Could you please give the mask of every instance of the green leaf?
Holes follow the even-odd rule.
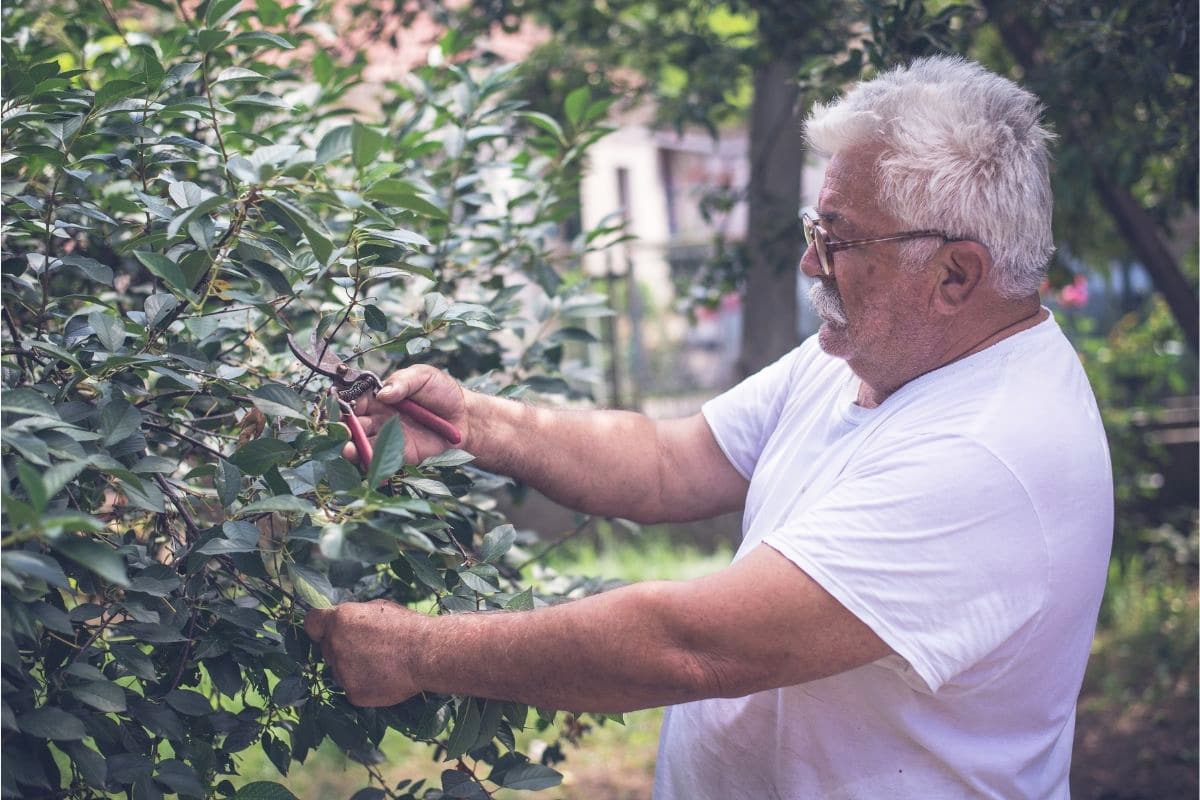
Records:
[[[165,698],[167,704],[179,712],[188,716],[207,716],[213,712],[211,705],[204,696],[194,691],[179,689],[175,689],[168,693]]]
[[[17,721],[21,731],[29,735],[43,739],[64,740],[79,740],[84,738],[87,734],[83,724],[77,717],[61,709],[52,707],[42,707],[29,712],[19,717]]]
[[[391,417],[382,427],[375,438],[373,456],[366,478],[368,486],[374,488],[393,475],[404,465],[404,456],[405,442],[403,428],[397,417]]]
[[[426,199],[420,196],[416,187],[406,182],[394,179],[384,179],[373,184],[364,194],[368,199],[377,200],[389,206],[403,208],[436,219],[446,219],[447,215],[445,211]]]
[[[197,42],[200,50],[207,53],[215,49],[229,37],[228,31],[220,30],[205,29],[198,32],[197,37]]]
[[[238,510],[238,515],[242,516],[251,514],[269,512],[312,513],[317,509],[310,501],[293,495],[278,495],[261,499],[250,503]]]
[[[103,437],[103,445],[109,446],[121,441],[140,430],[142,422],[142,417],[140,411],[126,400],[118,398],[111,401],[104,406],[100,413],[100,432]]]
[[[441,575],[427,556],[421,553],[405,551],[401,555],[413,569],[414,574],[423,584],[436,591],[446,591],[447,587]]]
[[[257,781],[245,785],[236,791],[231,800],[299,800],[295,795],[279,783],[268,781]]]
[[[325,133],[319,143],[316,150],[316,164],[321,165],[347,154],[351,152],[351,139],[354,127],[348,124],[331,129]]]
[[[454,728],[447,743],[446,757],[450,759],[458,758],[466,753],[468,749],[474,745],[479,733],[481,722],[481,715],[479,707],[476,701],[470,698],[464,698],[456,716]]]
[[[214,84],[225,82],[252,80],[263,80],[265,76],[253,70],[240,67],[229,67],[222,70],[213,81]]]
[[[481,548],[481,556],[482,560],[489,562],[497,559],[506,553],[512,547],[516,537],[516,532],[512,524],[504,524],[494,529],[484,536]]]
[[[543,113],[530,111],[518,112],[515,116],[527,120],[551,134],[561,142],[564,141],[564,133],[559,123],[551,117]]]
[[[294,455],[294,450],[291,445],[278,439],[267,437],[253,440],[240,447],[228,460],[248,475],[262,475],[272,467],[289,461]]]
[[[253,552],[258,549],[259,531],[255,525],[242,521],[227,521],[222,526],[223,537],[215,537],[196,550],[197,554],[214,555],[239,552]]]
[[[535,606],[532,587],[528,587],[520,593],[513,595],[504,605],[504,609],[512,611],[523,611],[532,610]]]
[[[300,420],[307,420],[303,402],[295,393],[286,387],[278,384],[265,384],[251,392],[251,400],[263,413],[271,416],[292,418]]]
[[[144,86],[141,82],[129,80],[117,79],[107,82],[96,91],[94,101],[97,109],[102,108],[116,101],[130,96],[142,90]]]
[[[127,335],[123,325],[115,316],[101,312],[93,312],[88,315],[88,322],[100,342],[108,352],[114,353],[119,350]]]
[[[351,143],[352,163],[359,168],[365,168],[374,163],[387,140],[383,133],[374,128],[355,121],[352,126]]]
[[[495,584],[472,570],[461,570],[458,574],[462,583],[473,591],[485,595],[490,595],[498,593],[499,589]]]
[[[372,304],[363,305],[364,319],[368,326],[377,331],[386,333],[388,329],[388,322],[386,317],[378,307]]]
[[[70,687],[70,693],[85,704],[99,711],[107,713],[120,713],[126,711],[126,700],[124,688],[107,680],[102,681],[92,681]]]
[[[28,497],[31,505],[35,511],[39,513],[44,512],[49,499],[48,493],[40,473],[26,462],[22,461],[17,466],[18,478]]]
[[[328,580],[324,576],[312,569],[295,564],[288,564],[287,571],[297,595],[302,600],[312,608],[321,609],[333,607],[333,592]]]
[[[549,767],[540,764],[530,763],[516,765],[505,770],[502,778],[499,782],[502,787],[517,790],[536,791],[553,787],[561,784],[563,778],[561,774]]]
[[[169,286],[190,299],[194,296],[192,290],[179,265],[164,255],[150,252],[135,251],[134,256],[154,274],[161,279]]]
[[[232,17],[236,12],[241,3],[241,0],[210,0],[205,17],[205,25],[209,28],[218,28]]]
[[[53,548],[70,559],[90,570],[110,583],[125,587],[129,585],[125,560],[118,552],[111,547],[93,539],[63,536],[51,542]]]
[[[287,50],[295,49],[295,45],[283,37],[279,35],[265,31],[252,31],[238,34],[228,41],[230,46],[240,46],[251,45],[257,47],[271,46]],[[268,22],[265,24],[273,24]]]
[[[106,788],[108,768],[106,759],[95,751],[76,741],[62,743],[61,749],[66,752],[84,780],[93,787],[101,790]]]
[[[179,795],[199,798],[208,795],[206,787],[202,785],[194,769],[178,759],[168,759],[158,763],[155,780],[165,785]]]
[[[230,506],[236,499],[241,489],[243,474],[239,468],[225,459],[220,459],[214,481],[219,500],[224,507]]]
[[[264,202],[273,204],[291,219],[303,232],[316,258],[321,265],[327,264],[332,253],[332,244],[327,235],[313,218],[303,209],[280,197],[264,198]]]
[[[65,589],[71,588],[68,580],[59,563],[51,557],[43,554],[16,550],[8,550],[3,553],[3,558],[0,564],[4,569],[21,575],[38,579],[44,581],[50,585]]]
[[[156,293],[148,296],[145,301],[144,308],[147,326],[151,328],[157,328],[180,303],[175,296],[167,293]]]
[[[576,89],[569,93],[564,103],[564,110],[567,118],[573,126],[578,126],[590,101],[590,91],[587,85]]]
[[[201,62],[194,61],[192,62],[184,62],[174,65],[168,70],[159,87],[159,93],[169,90],[185,80],[197,70],[201,67]]]
[[[424,469],[436,467],[456,467],[470,462],[474,460],[475,456],[463,450],[453,448],[427,458],[421,462],[420,467]]]
[[[93,259],[75,255],[64,255],[61,260],[64,265],[74,267],[91,280],[112,287],[114,274],[111,268]]]
[[[423,236],[415,232],[399,228],[388,230],[369,229],[363,232],[368,236],[399,244],[422,246],[430,246],[430,241]]]

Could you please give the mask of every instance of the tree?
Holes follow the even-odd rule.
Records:
[[[799,248],[794,222],[798,204],[799,124],[808,106],[881,69],[934,53],[963,53],[1023,82],[1044,98],[1050,122],[1062,136],[1054,179],[1057,198],[1056,232],[1064,251],[1053,272],[1063,282],[1084,264],[1102,268],[1110,261],[1137,261],[1146,267],[1194,351],[1198,324],[1195,278],[1185,274],[1172,245],[1176,228],[1194,212],[1197,168],[1197,14],[1195,4],[1166,0],[1145,4],[1103,4],[1085,0],[1016,4],[987,0],[975,4],[905,0],[869,0],[848,4],[779,3],[754,0],[717,4],[672,0],[630,0],[606,5],[499,1],[470,6],[472,19],[510,25],[527,13],[556,33],[546,52],[549,73],[557,52],[566,75],[590,70],[593,81],[636,99],[651,98],[661,124],[706,126],[716,137],[720,124],[748,120],[751,133],[749,185],[709,202],[718,208],[745,201],[750,204],[750,223],[741,247],[719,241],[705,278],[718,292],[743,291],[745,315],[741,372],[750,372],[777,357],[795,342],[795,270]]]
[[[464,60],[453,35],[406,84],[375,88],[369,118],[347,104],[350,90],[362,91],[362,62],[335,63],[318,38],[328,8],[217,0],[174,6],[152,0],[134,4],[7,4],[3,10],[3,344],[2,543],[3,796],[290,797],[281,786],[234,787],[239,752],[258,746],[284,775],[328,737],[365,767],[373,787],[356,797],[487,797],[492,785],[536,790],[557,784],[558,773],[516,751],[513,732],[529,723],[549,730],[556,713],[472,698],[424,695],[387,710],[350,707],[317,659],[300,625],[306,608],[380,596],[440,613],[481,609],[523,609],[555,600],[520,585],[516,566],[534,545],[484,502],[499,481],[470,467],[471,456],[457,449],[406,467],[402,427],[385,426],[366,474],[339,455],[349,434],[324,386],[288,353],[284,334],[313,331],[354,362],[382,370],[416,360],[441,366],[482,392],[577,391],[557,371],[565,346],[588,336],[571,317],[596,313],[600,300],[573,271],[582,253],[604,237],[585,236],[565,247],[556,233],[571,209],[570,171],[603,130],[571,108],[567,123],[521,110],[516,69],[484,70]],[[440,788],[382,783],[379,743],[389,730],[432,745],[449,763]]]

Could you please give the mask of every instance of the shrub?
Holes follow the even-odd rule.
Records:
[[[3,559],[3,792],[4,796],[289,797],[281,785],[234,786],[239,752],[258,746],[284,775],[328,737],[370,771],[373,785],[354,797],[485,797],[491,785],[533,789],[557,784],[557,773],[515,751],[514,730],[531,723],[550,726],[554,713],[474,698],[424,695],[389,709],[350,707],[315,657],[300,624],[306,606],[381,597],[443,613],[486,608],[524,609],[547,601],[520,587],[510,561],[526,542],[495,511],[489,494],[503,482],[471,468],[469,454],[453,450],[416,465],[402,465],[403,431],[393,425],[380,434],[368,480],[339,454],[348,434],[322,387],[287,351],[284,334],[313,331],[363,365],[385,372],[403,363],[430,362],[487,392],[568,391],[563,347],[591,336],[572,319],[604,313],[573,267],[608,231],[587,231],[572,244],[559,242],[559,223],[572,214],[570,174],[604,130],[584,89],[567,98],[564,123],[522,110],[510,96],[518,71],[470,64],[452,35],[405,82],[367,88],[361,59],[339,64],[319,39],[329,9],[259,0],[250,11],[239,1],[108,3],[95,4],[7,3],[3,9]],[[450,762],[440,787],[382,785],[379,742],[391,730],[434,746]],[[374,113],[353,112],[351,96]]]

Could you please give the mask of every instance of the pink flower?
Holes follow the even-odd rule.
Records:
[[[1059,304],[1065,308],[1081,308],[1088,303],[1088,283],[1085,275],[1076,275],[1072,284],[1063,287],[1059,293]]]

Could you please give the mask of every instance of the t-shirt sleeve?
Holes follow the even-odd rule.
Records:
[[[852,466],[820,499],[765,536],[763,541],[791,560],[868,626],[915,670],[932,692],[984,658],[1037,616],[1047,596],[1049,569],[1045,538],[1030,498],[1010,470],[984,446],[963,437],[921,437],[873,449],[870,458]]]
[[[747,480],[751,478],[759,456],[778,423],[783,406],[790,392],[794,373],[803,345],[703,405],[702,412],[718,445],[735,469]]]

